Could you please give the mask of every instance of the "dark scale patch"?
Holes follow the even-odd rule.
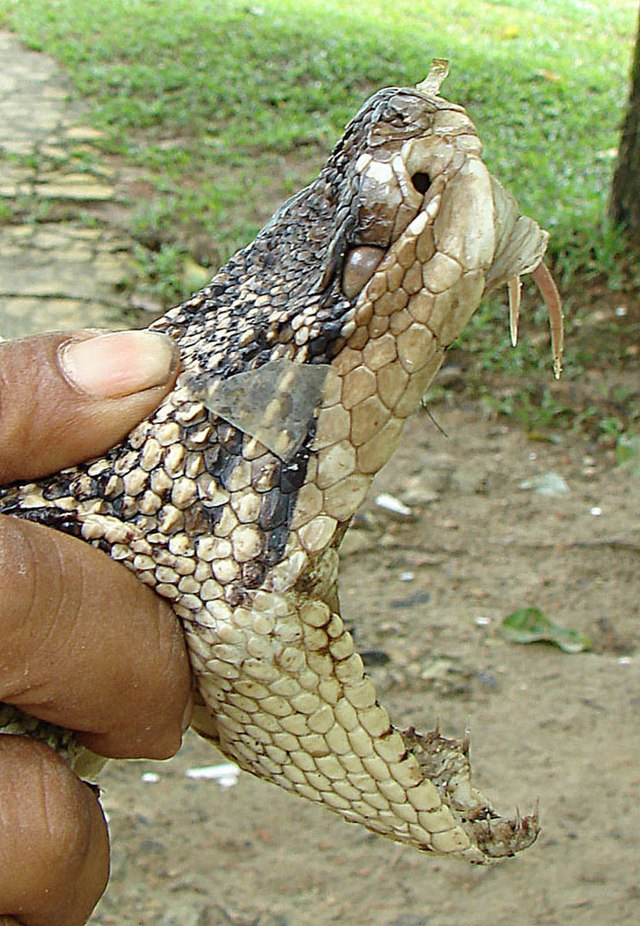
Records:
[[[86,473],[79,473],[69,484],[68,493],[78,500],[95,499],[98,495],[97,486],[98,480],[90,476]]]
[[[229,491],[232,484],[233,476],[235,470],[242,459],[241,452],[235,454],[227,452],[227,450],[221,448],[218,464],[214,473],[220,485]]]
[[[120,518],[124,519],[124,508],[128,499],[122,494],[112,500],[111,505],[111,509],[114,516]]]
[[[221,449],[219,445],[215,444],[210,444],[205,450],[203,456],[205,469],[208,473],[213,474],[216,472],[220,462]]]
[[[306,448],[302,448],[291,463],[285,466],[283,465],[280,475],[280,488],[283,494],[297,493],[305,483],[309,456],[310,451]]]
[[[216,529],[222,518],[225,508],[224,504],[211,507],[201,506],[200,509],[208,527],[208,533],[215,534]],[[190,515],[193,520],[198,520],[194,515]]]
[[[330,322],[326,322],[323,326],[321,334],[311,338],[308,344],[310,359],[320,358],[327,361],[332,355],[332,347],[337,340],[344,323],[342,316]]]
[[[200,505],[192,505],[184,511],[184,530],[195,537],[204,534],[209,534],[213,532],[213,528],[212,521],[210,517],[210,510]]]
[[[95,484],[95,496],[103,498],[116,499],[122,495],[124,491],[124,484],[121,477],[115,477],[113,473],[107,471],[94,478]]]
[[[0,498],[0,509],[3,514],[19,514],[20,518],[47,526],[76,537],[81,537],[81,526],[73,513],[49,507],[26,509],[20,509],[16,503],[9,503],[6,507]]]
[[[248,596],[245,596],[245,591],[240,585],[230,584],[225,587],[224,597],[228,604],[232,607],[237,607],[244,604],[248,604]]]
[[[20,506],[20,501],[18,497],[16,487],[12,486],[0,487],[0,513],[8,515],[23,515],[23,510]]]
[[[263,584],[266,574],[267,568],[266,564],[256,561],[251,561],[242,565],[242,582],[244,587],[252,589],[258,588]]]
[[[305,484],[310,451],[304,446],[289,465],[281,465],[278,484],[264,495],[258,522],[265,534],[265,547],[258,560],[267,567],[272,567],[281,561],[288,540],[290,524],[294,514],[298,491]],[[308,440],[310,444],[316,428],[312,426]]]
[[[276,531],[289,523],[291,513],[292,504],[295,500],[291,495],[283,494],[280,489],[275,488],[262,496],[262,502],[258,520],[258,524],[264,532]]]
[[[222,450],[231,456],[237,457],[241,456],[242,450],[242,445],[244,437],[243,433],[232,425],[222,421],[216,428],[218,442]]]
[[[280,487],[280,482],[282,465],[275,455],[270,455],[253,460],[251,466],[251,484],[254,490],[259,493],[269,492],[273,488]]]
[[[69,484],[66,480],[63,482],[53,482],[45,486],[43,492],[43,496],[46,500],[53,501],[69,495]]]
[[[289,533],[288,526],[283,526],[272,531],[267,535],[265,547],[259,559],[268,568],[278,564],[282,559],[287,542]]]

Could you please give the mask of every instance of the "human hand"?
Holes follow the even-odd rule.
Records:
[[[72,537],[28,521],[0,515],[0,702],[10,703],[35,716],[77,731],[80,742],[103,756],[167,758],[176,752],[191,712],[191,680],[183,638],[171,607],[126,569],[95,548]],[[177,354],[168,337],[133,331],[97,337],[88,331],[44,336],[0,344],[0,484],[41,476],[105,452],[157,406],[176,380]],[[3,734],[0,738],[0,925],[19,923],[23,926],[82,926],[105,888],[110,867],[107,826],[95,795],[51,748],[24,737]]]

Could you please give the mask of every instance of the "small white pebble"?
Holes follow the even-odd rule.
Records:
[[[487,626],[491,624],[491,618],[487,616],[479,616],[474,619],[474,623],[478,626]]]
[[[412,509],[406,505],[396,497],[386,493],[382,493],[375,497],[374,502],[376,506],[384,510],[401,518],[410,518],[413,514]]]
[[[157,783],[160,779],[160,775],[154,772],[146,772],[141,775],[141,781],[145,783]]]
[[[617,307],[616,306],[615,313],[616,317],[624,317],[627,315],[628,309],[626,305],[621,305]]]
[[[595,506],[590,508],[590,514],[597,517],[602,515],[602,510],[599,506]]]
[[[408,571],[404,571],[399,576],[399,580],[403,582],[412,582],[415,578],[415,573]]]
[[[240,769],[238,766],[232,763],[224,763],[217,765],[191,768],[186,771],[186,777],[196,780],[215,780],[223,788],[231,787],[236,785]]]

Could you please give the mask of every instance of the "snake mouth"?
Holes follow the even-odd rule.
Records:
[[[519,213],[516,201],[495,178],[491,176],[496,235],[496,246],[493,261],[486,274],[485,281],[485,294],[501,285],[507,284],[509,300],[510,333],[513,346],[517,345],[521,295],[521,276],[531,274],[539,289],[549,313],[554,373],[556,379],[561,376],[564,335],[564,330],[561,298],[552,275],[543,260],[550,236],[530,218]]]

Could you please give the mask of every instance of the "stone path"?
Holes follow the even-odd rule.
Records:
[[[11,338],[48,330],[73,327],[121,327],[128,304],[125,290],[132,277],[132,242],[122,233],[106,226],[100,212],[120,198],[117,175],[113,168],[101,162],[94,144],[100,133],[82,123],[83,108],[73,100],[69,83],[55,62],[45,55],[27,50],[11,33],[0,33],[0,337]]]

